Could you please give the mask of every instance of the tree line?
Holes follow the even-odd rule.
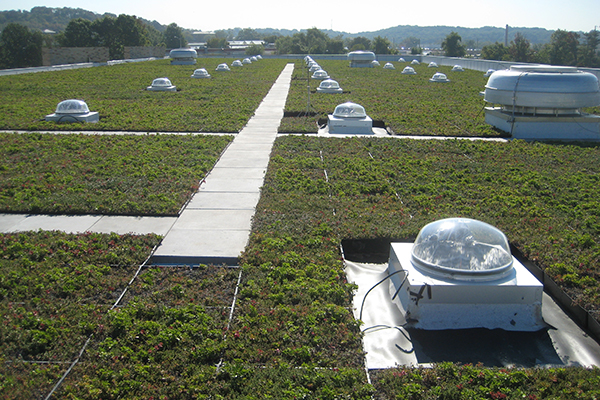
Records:
[[[92,21],[84,18],[77,18],[70,20],[63,32],[56,34],[43,34],[37,30],[31,30],[25,26],[17,23],[8,23],[0,35],[0,68],[13,68],[42,66],[42,47],[108,47],[110,59],[124,59],[124,48],[128,46],[165,46],[169,48],[183,47],[187,45],[182,29],[175,24],[170,24],[163,33],[135,16],[122,14],[117,17],[107,16]]]
[[[598,47],[600,43],[600,34],[596,29],[584,34],[559,29],[554,32],[549,43],[532,45],[528,39],[521,33],[516,33],[513,39],[508,46],[498,42],[485,46],[481,50],[481,58],[493,60],[571,66],[596,68],[600,67],[600,57],[598,53]]]

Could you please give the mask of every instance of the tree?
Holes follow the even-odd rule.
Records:
[[[579,53],[579,66],[594,68],[600,67],[600,58],[597,50],[600,43],[600,34],[596,29],[584,34],[585,42],[580,46]]]
[[[350,40],[347,47],[352,51],[363,50],[367,50],[371,48],[371,42],[368,38],[359,36],[354,38]]]
[[[246,28],[239,31],[235,39],[236,40],[240,41],[251,40],[257,40],[261,39],[261,35],[255,30],[250,28]]]
[[[390,50],[391,42],[386,38],[380,37],[382,36],[378,36],[373,39],[373,49],[376,54],[390,54]]]
[[[253,44],[246,48],[245,53],[246,55],[251,56],[261,55],[264,53],[264,49],[263,45]]]
[[[515,39],[511,43],[511,45],[508,50],[512,61],[521,62],[531,62],[533,54],[530,43],[519,31],[515,35]]]
[[[326,51],[328,43],[330,39],[327,34],[314,27],[307,30],[306,37],[306,43],[308,48],[308,52],[312,54],[324,54]]]
[[[344,44],[344,42],[341,35],[329,40],[327,44],[326,52],[330,54],[341,54],[345,53]]]
[[[154,26],[150,25],[146,25],[147,37],[148,37],[149,45],[152,46],[164,46],[165,44],[165,39],[163,34],[157,29]]]
[[[42,48],[43,38],[41,32],[37,31],[33,32],[26,27],[22,25],[14,23],[10,23],[4,29],[0,35],[0,66],[3,68],[12,68],[33,67],[42,65]]]
[[[182,29],[175,23],[170,23],[167,27],[164,33],[164,40],[166,47],[171,49],[176,48],[185,47],[187,44],[187,42],[183,35]]]
[[[462,57],[466,54],[466,50],[465,46],[461,42],[462,38],[458,33],[453,31],[448,35],[446,37],[442,42],[442,48],[445,52],[445,55],[449,57]]]
[[[570,65],[574,66],[577,65],[578,48],[579,44],[578,40],[579,38],[579,34],[562,30],[559,29],[552,34],[551,38],[549,55],[550,57],[550,63],[554,65]]]
[[[481,50],[481,56],[483,59],[503,61],[504,60],[508,60],[509,55],[508,48],[502,43],[496,42],[495,44],[483,46]]]
[[[226,48],[230,45],[229,44],[225,38],[215,37],[214,37],[207,40],[207,46],[210,48],[218,49],[222,49]]]
[[[60,45],[64,47],[90,47],[95,45],[92,33],[92,22],[88,20],[80,18],[77,18],[70,21],[62,34],[58,39]]]

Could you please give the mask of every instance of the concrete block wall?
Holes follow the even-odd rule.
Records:
[[[92,62],[97,63],[103,63],[109,60],[109,47],[59,47],[57,48],[43,48],[42,51],[43,65],[45,66],[82,63]]]
[[[129,47],[125,46],[124,49],[124,59],[137,59],[154,57],[157,58],[161,58],[165,57],[166,53],[166,46],[133,46]]]

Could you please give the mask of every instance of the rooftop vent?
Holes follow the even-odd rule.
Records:
[[[445,74],[438,72],[436,72],[432,77],[430,80],[430,82],[442,82],[440,83],[450,82],[450,81]]]
[[[545,325],[541,317],[543,286],[521,263],[512,256],[506,236],[495,227],[480,221],[464,218],[450,218],[432,222],[421,229],[414,243],[392,243],[388,268],[391,277],[390,290],[393,299],[412,327],[431,330],[480,328],[499,329],[514,331],[534,331],[542,329]]]
[[[368,117],[363,106],[351,102],[347,102],[337,106],[334,111],[333,115],[328,115],[328,123],[329,133],[350,134],[373,134],[372,125],[372,119]]]
[[[354,51],[349,53],[348,54],[348,58],[350,62],[350,67],[355,68],[365,67],[369,68],[373,67],[372,61],[376,58],[374,52],[364,51]]]
[[[322,81],[317,89],[317,92],[326,93],[342,93],[343,91],[338,82],[334,80],[330,79],[326,79]]]
[[[458,65],[454,65],[451,71],[456,72],[464,72],[464,70],[462,66]]]
[[[147,87],[147,90],[152,91],[176,91],[176,86],[174,86],[171,82],[169,78],[163,77],[162,78],[158,78],[154,79],[151,85]]]
[[[190,76],[193,78],[210,78],[211,76],[204,67],[199,69],[196,69],[192,75]]]
[[[406,66],[401,73],[404,74],[415,75],[416,73],[416,72],[413,67],[407,66]]]
[[[428,68],[438,68],[438,64],[432,61],[432,62],[429,63]]]
[[[326,71],[325,71],[321,69],[315,71],[311,77],[313,79],[322,80],[330,78]]]
[[[236,60],[232,62],[232,66],[235,67],[239,67],[243,66],[242,62],[240,60]]]
[[[46,114],[45,121],[64,122],[89,122],[94,123],[99,121],[99,112],[90,112],[88,106],[84,100],[70,99],[69,100],[65,100],[59,103],[56,108],[55,113],[47,115]]]
[[[196,50],[189,48],[180,48],[178,49],[172,49],[169,55],[171,59],[171,65],[191,65],[196,64],[197,53]]]
[[[393,69],[391,70],[395,69],[394,65],[392,63],[388,62],[384,65],[384,67],[382,68],[387,69]]]
[[[230,70],[229,66],[225,63],[224,63],[217,65],[216,71],[230,71]]]
[[[597,77],[590,73],[579,71],[574,67],[518,65],[505,70],[492,73],[485,88],[484,101],[499,105],[501,107],[486,107],[486,122],[510,134],[515,138],[532,139],[583,140],[600,140],[600,117],[583,113],[581,108],[600,106],[600,90]]]

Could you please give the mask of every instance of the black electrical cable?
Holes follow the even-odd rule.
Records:
[[[363,298],[360,310],[359,316],[359,320],[363,321],[362,320],[362,315],[366,299],[370,292],[374,289],[379,285],[391,277],[401,272],[407,273],[406,274],[401,284],[396,293],[392,298],[393,300],[406,281],[408,276],[408,271],[404,270],[398,270],[388,275],[370,288],[365,294]]]

